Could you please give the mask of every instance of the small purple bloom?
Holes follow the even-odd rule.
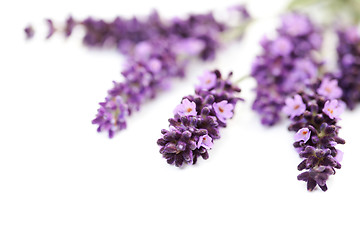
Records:
[[[211,149],[213,147],[213,143],[212,138],[208,135],[204,135],[199,137],[199,140],[197,144],[197,148],[203,147],[207,149]]]
[[[306,109],[306,105],[305,105],[301,96],[297,94],[297,95],[294,96],[294,98],[288,98],[285,100],[285,104],[286,104],[283,109],[283,112],[292,118],[296,117],[294,116],[299,116],[304,113]]]
[[[302,140],[305,143],[310,139],[311,133],[309,129],[307,128],[302,128],[298,130],[294,137],[295,141],[297,142]]]
[[[338,86],[338,82],[336,79],[330,80],[327,78],[325,78],[321,83],[320,87],[317,89],[317,93],[329,99],[336,99],[341,97],[343,92],[341,88]]]
[[[174,111],[174,115],[179,114],[181,116],[196,116],[197,114],[196,110],[196,106],[195,102],[192,102],[185,98],[186,99],[183,99],[181,104],[176,107]]]
[[[198,55],[201,51],[203,51],[206,46],[205,45],[204,41],[194,38],[188,38],[190,39],[186,39],[178,41],[173,47],[173,51],[178,54],[185,54],[189,55],[194,56]]]
[[[151,72],[152,71],[153,73],[157,73],[160,72],[161,68],[162,68],[162,64],[161,61],[155,58],[151,59],[150,59],[148,63],[148,66]]]
[[[289,55],[293,48],[291,43],[287,38],[283,37],[279,37],[273,42],[271,47],[271,51],[274,55],[285,56]]]
[[[224,100],[218,103],[213,103],[213,107],[216,114],[216,115],[220,121],[225,123],[227,118],[228,119],[231,118],[233,115],[233,111],[234,107],[233,104],[228,103],[228,101]]]
[[[214,87],[215,86],[217,77],[216,76],[213,72],[209,72],[207,71],[202,75],[197,78],[201,81],[200,82],[199,88],[201,89],[208,90]]]
[[[150,55],[152,51],[153,46],[148,42],[146,41],[144,41],[137,44],[136,45],[134,51],[134,57],[141,60],[143,59],[147,59]]]
[[[339,116],[343,113],[345,109],[345,105],[343,102],[336,100],[328,100],[325,104],[323,109],[323,113],[324,113],[331,119],[339,119]]]
[[[291,36],[299,36],[308,34],[311,30],[311,25],[306,17],[302,15],[298,14],[289,14],[282,18],[283,22],[283,27],[287,34]]]
[[[342,151],[337,149],[337,156],[336,154],[335,159],[337,162],[341,162],[343,158],[344,152],[342,152]]]

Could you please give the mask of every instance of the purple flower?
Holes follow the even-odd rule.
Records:
[[[214,87],[217,81],[215,80],[217,79],[216,75],[212,72],[205,72],[204,74],[198,77],[198,78],[200,81],[199,89],[200,88],[206,90],[208,90]]]
[[[306,89],[306,93],[302,93],[300,94],[307,109],[300,115],[292,119],[292,123],[289,127],[289,130],[296,132],[294,146],[302,160],[298,167],[299,172],[300,171],[306,170],[298,175],[298,180],[307,182],[307,187],[310,192],[318,185],[323,191],[327,190],[326,180],[328,180],[329,176],[335,174],[335,169],[340,169],[341,167],[339,162],[342,157],[342,152],[335,148],[338,144],[345,144],[344,140],[338,136],[340,127],[337,124],[337,118],[332,118],[324,113],[323,109],[330,104],[333,105],[333,102],[338,100],[327,100],[322,96],[317,93],[317,86],[313,86],[313,88]],[[339,106],[337,102],[335,106]]]
[[[291,52],[293,48],[291,43],[287,38],[283,37],[279,37],[272,43],[271,50],[272,53],[277,56],[287,56]]]
[[[213,59],[216,50],[220,47],[220,35],[227,30],[227,26],[215,20],[212,14],[206,14],[192,15],[188,18],[183,20],[178,18],[170,22],[163,22],[156,13],[149,17],[147,21],[141,21],[135,18],[131,20],[126,20],[119,17],[112,22],[107,22],[100,20],[95,20],[90,18],[78,23],[82,25],[86,28],[86,34],[83,40],[87,46],[94,47],[102,47],[107,42],[114,43],[119,49],[123,53],[127,55],[127,62],[125,70],[122,73],[124,77],[124,81],[119,83],[115,83],[113,88],[109,90],[105,103],[114,97],[121,97],[128,110],[128,114],[126,117],[131,115],[134,111],[138,111],[145,102],[156,97],[159,92],[169,89],[170,84],[172,79],[176,77],[184,77],[187,63],[194,54],[204,60]],[[199,113],[195,107],[193,100],[184,99],[184,102],[177,107],[175,112],[179,117],[190,116],[195,116]],[[202,88],[219,87],[220,86],[210,85],[216,81],[217,76],[210,72],[207,79],[205,75],[203,77]],[[106,115],[119,110],[108,108],[99,111],[93,123],[102,125],[104,123],[98,119],[103,119]],[[116,128],[111,132],[111,136],[123,128]],[[106,130],[110,128],[98,127],[99,131]],[[245,23],[241,22],[239,26]]]
[[[228,103],[227,99],[217,103],[216,102],[212,105],[218,119],[222,122],[226,122],[227,119],[232,118],[233,114],[234,106],[235,105]]]
[[[201,137],[200,135],[199,140],[197,144],[197,148],[203,147],[207,149],[211,149],[213,146],[212,138],[208,135],[207,134],[202,136]]]
[[[327,78],[325,78],[321,83],[320,87],[317,89],[317,93],[329,99],[336,99],[341,97],[342,95],[342,90],[339,86],[338,88],[338,82],[336,79],[330,80]]]
[[[344,112],[345,108],[345,104],[337,100],[327,100],[325,104],[323,109],[323,113],[324,113],[331,119],[339,119],[339,116]]]
[[[307,128],[302,128],[298,130],[294,137],[295,141],[303,141],[305,143],[310,139],[311,133],[309,129]]]
[[[153,59],[150,59],[148,63],[148,67],[151,72],[156,73],[160,72],[162,67],[162,64],[160,60],[156,58],[151,58]]]
[[[162,137],[157,142],[160,147],[160,152],[169,164],[175,164],[175,166],[180,167],[185,163],[190,164],[196,164],[197,160],[200,156],[204,159],[209,159],[208,150],[213,147],[213,141],[220,138],[219,130],[223,127],[226,127],[226,121],[220,121],[212,105],[226,106],[226,110],[231,108],[226,105],[231,105],[233,110],[236,103],[241,99],[236,96],[241,90],[231,83],[230,79],[222,79],[221,73],[217,70],[212,72],[216,77],[216,82],[215,87],[209,90],[206,89],[196,88],[194,95],[190,95],[183,98],[181,106],[185,105],[193,107],[197,109],[196,115],[182,115],[175,113],[174,118],[169,119],[170,125],[169,130],[162,129]],[[197,105],[195,107],[193,103]]]
[[[206,47],[204,42],[202,40],[194,38],[191,38],[187,39],[181,40],[174,44],[173,49],[174,52],[178,54],[184,54],[188,55],[195,56],[201,53],[205,48]]]
[[[302,36],[308,34],[312,29],[311,22],[310,24],[309,19],[302,15],[298,14],[287,14],[289,15],[284,16],[282,20],[283,24],[283,28],[285,32],[291,36]]]
[[[262,53],[256,57],[252,67],[251,74],[256,80],[257,84],[256,89],[256,97],[252,107],[261,117],[262,124],[271,126],[275,124],[281,119],[280,114],[285,105],[285,99],[295,94],[308,86],[316,83],[317,75],[317,68],[323,64],[315,58],[313,52],[320,50],[322,37],[319,29],[312,24],[307,16],[294,13],[286,16],[282,19],[283,25],[277,30],[278,34],[274,39],[263,38],[260,43],[263,49]],[[294,110],[288,109],[290,114]]]
[[[197,114],[196,109],[196,105],[195,103],[190,101],[187,99],[183,99],[182,103],[176,107],[174,111],[174,115],[178,114],[180,116],[196,116]]]
[[[294,116],[299,116],[304,113],[305,109],[306,111],[306,106],[303,101],[300,95],[296,94],[293,98],[287,98],[285,101],[286,104],[283,109],[283,112],[292,118],[296,117]]]
[[[340,163],[342,161],[344,153],[340,150],[337,149],[337,153],[335,157],[335,160]]]
[[[342,99],[347,105],[350,109],[354,109],[356,105],[360,100],[360,38],[360,34],[359,30],[355,26],[350,28],[338,31],[338,44],[337,48],[339,72],[337,77],[339,85],[343,92]]]

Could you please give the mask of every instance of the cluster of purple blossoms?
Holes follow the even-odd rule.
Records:
[[[185,19],[175,18],[170,21],[166,21],[160,18],[156,10],[144,19],[135,18],[127,19],[121,17],[117,17],[112,21],[107,21],[100,19],[95,19],[91,17],[81,21],[76,20],[71,16],[67,18],[63,27],[55,28],[53,21],[47,18],[48,30],[47,38],[50,38],[57,31],[64,33],[65,37],[69,37],[76,26],[80,26],[84,28],[85,32],[83,39],[83,43],[89,47],[115,47],[122,53],[126,55],[131,55],[133,47],[137,44],[144,41],[150,41],[156,39],[165,39],[174,38],[187,40],[189,39],[198,40],[204,47],[201,52],[201,56],[203,60],[213,59],[215,55],[215,51],[219,46],[219,40],[220,34],[229,28],[226,24],[216,20],[211,12],[206,14],[193,14]],[[239,6],[236,8],[243,21],[250,19],[250,16],[244,6]],[[24,30],[29,39],[35,34],[30,25]]]
[[[335,169],[340,169],[343,152],[335,148],[337,144],[343,144],[346,142],[337,135],[340,128],[337,124],[340,116],[345,109],[345,103],[341,101],[342,91],[338,85],[338,81],[329,76],[325,76],[320,84],[316,84],[313,90],[308,89],[293,96],[286,99],[286,104],[282,110],[291,118],[292,123],[289,127],[289,131],[296,131],[294,146],[303,160],[298,166],[299,171],[306,170],[298,176],[298,180],[307,182],[307,188],[310,192],[318,185],[323,191],[327,190],[326,182],[330,175],[335,174]]]
[[[322,42],[322,36],[320,31],[311,22],[307,16],[294,13],[283,16],[281,28],[277,29],[278,35],[276,39],[270,40],[265,37],[261,42],[263,53],[256,58],[253,64],[251,74],[257,80],[256,97],[252,108],[260,114],[262,124],[270,126],[276,124],[280,119],[280,112],[285,103],[285,98],[302,89],[306,86],[315,82],[318,75],[318,69],[321,64],[314,56],[314,52],[320,49]]]
[[[107,131],[111,139],[115,133],[126,128],[126,118],[134,112],[139,110],[142,104],[146,101],[155,97],[158,92],[168,88],[170,81],[173,77],[184,77],[186,64],[188,59],[195,56],[205,60],[214,57],[214,52],[218,48],[220,43],[217,39],[224,28],[220,23],[214,25],[214,18],[210,15],[194,15],[184,21],[178,19],[174,20],[168,37],[164,38],[163,37],[137,43],[133,48],[128,56],[128,62],[127,67],[122,73],[125,80],[119,83],[114,82],[114,87],[108,91],[108,95],[105,99],[105,101],[100,103],[100,107],[93,123],[98,125],[98,132]],[[211,25],[216,26],[212,29]]]
[[[338,37],[339,41],[337,49],[338,55],[339,77],[339,85],[342,89],[344,93],[342,99],[347,105],[350,109],[354,109],[356,105],[360,100],[360,32],[356,27],[352,27],[344,30],[338,31]]]
[[[180,77],[184,76],[184,72],[185,62],[178,59],[178,57],[171,48],[171,42],[165,40],[163,41],[156,41],[139,43],[135,49],[134,57],[128,60],[127,66],[121,74],[125,77],[123,82],[114,82],[114,87],[108,91],[108,95],[105,99],[105,101],[100,103],[100,107],[96,116],[92,123],[98,125],[98,132],[107,131],[111,139],[116,132],[126,128],[126,118],[134,112],[139,110],[141,105],[146,101],[155,97],[158,92],[168,88],[170,78],[175,77]]]
[[[201,84],[196,87],[195,94],[187,96],[183,98],[181,104],[176,107],[174,111],[174,118],[169,119],[170,126],[168,130],[161,130],[162,136],[157,142],[160,147],[160,152],[169,164],[175,164],[175,166],[180,167],[185,163],[190,165],[195,164],[200,156],[204,159],[209,159],[208,150],[213,147],[213,141],[220,138],[219,128],[226,127],[227,120],[233,117],[235,107],[237,102],[242,99],[236,96],[241,91],[238,87],[231,83],[229,79],[232,74],[230,73],[227,79],[223,79],[219,71],[207,72],[199,78]]]

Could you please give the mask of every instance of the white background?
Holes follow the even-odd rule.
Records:
[[[197,165],[179,169],[167,164],[158,152],[156,141],[160,136],[160,129],[169,127],[167,120],[183,95],[191,94],[198,75],[207,69],[220,68],[224,73],[234,70],[234,80],[249,72],[254,57],[260,50],[258,42],[263,33],[272,33],[278,23],[276,17],[287,1],[249,1],[249,9],[258,20],[251,28],[243,41],[225,47],[213,63],[193,62],[184,81],[174,81],[173,89],[143,106],[142,110],[129,119],[128,129],[110,141],[105,134],[98,134],[91,121],[95,116],[99,101],[103,100],[113,80],[121,80],[122,58],[116,52],[89,50],[81,45],[81,31],[66,41],[59,35],[48,41],[43,40],[45,26],[42,21],[46,16],[62,21],[71,13],[79,20],[90,15],[110,19],[117,15],[128,16],[147,14],[156,7],[164,17],[183,16],[190,12],[204,12],[211,9],[224,10],[238,1],[139,1],[23,1],[3,1],[0,5],[0,62],[0,240],[21,239],[107,239],[173,239],[360,239],[359,226],[360,221],[359,172],[360,165],[358,150],[360,109],[345,113],[340,123],[343,128],[339,135],[348,141],[342,149],[345,153],[342,168],[328,182],[329,191],[307,192],[305,183],[295,179],[299,173],[296,168],[300,160],[292,146],[294,134],[287,131],[288,120],[284,120],[277,126],[270,129],[260,125],[258,116],[251,110],[255,84],[253,78],[241,83],[242,95],[247,101],[237,107],[235,116],[221,133],[223,138],[215,142],[208,161],[199,160]],[[30,22],[35,23],[39,35],[29,42],[25,41],[22,29]]]

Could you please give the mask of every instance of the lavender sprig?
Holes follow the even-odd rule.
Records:
[[[185,162],[190,165],[195,164],[200,156],[206,160],[209,156],[207,151],[213,147],[213,141],[220,138],[219,129],[225,127],[227,120],[233,117],[235,105],[241,99],[236,95],[241,91],[238,87],[231,83],[229,79],[232,74],[230,73],[227,79],[222,79],[221,73],[217,70],[211,72],[207,72],[199,78],[201,83],[196,89],[194,95],[190,95],[183,98],[181,104],[176,107],[174,111],[174,118],[169,119],[170,126],[169,130],[164,129],[161,131],[162,136],[157,142],[160,147],[160,152],[169,164],[173,164],[178,167],[182,167]]]
[[[347,105],[350,109],[354,109],[356,105],[360,100],[360,36],[359,32],[356,27],[352,27],[347,29],[338,31],[338,38],[339,42],[337,47],[339,72],[339,85],[342,89],[344,93],[342,99]]]
[[[144,102],[155,97],[159,91],[166,89],[168,87],[169,81],[172,77],[180,77],[184,76],[184,72],[185,62],[180,59],[171,49],[172,43],[166,40],[152,42],[143,42],[136,48],[134,57],[128,60],[127,68],[121,73],[124,77],[124,82],[114,82],[114,87],[108,91],[108,95],[105,99],[105,101],[100,103],[100,107],[96,116],[92,123],[98,125],[98,132],[107,131],[111,139],[116,132],[120,131],[126,128],[126,123],[127,117],[131,115],[134,111],[138,111]]]
[[[321,64],[314,56],[313,52],[320,49],[322,41],[322,36],[320,31],[314,25],[307,16],[294,13],[283,16],[282,22],[282,26],[277,30],[278,34],[277,38],[273,40],[265,38],[260,42],[264,52],[256,58],[252,68],[251,75],[257,80],[256,97],[252,108],[260,114],[262,124],[270,126],[276,124],[280,119],[280,112],[285,103],[285,98],[290,95],[302,89],[308,84],[314,83],[318,74],[318,69]]]
[[[215,52],[219,44],[219,33],[229,30],[227,24],[217,21],[211,12],[206,14],[192,14],[186,19],[175,18],[170,21],[165,20],[160,18],[159,14],[154,10],[150,15],[142,19],[135,17],[128,19],[120,17],[116,17],[113,21],[107,21],[90,17],[84,20],[76,20],[71,16],[66,19],[64,26],[55,28],[53,21],[50,19],[46,19],[49,27],[47,38],[50,38],[56,32],[62,32],[66,37],[70,37],[75,27],[78,26],[84,28],[85,32],[83,39],[83,43],[89,47],[115,47],[122,53],[126,55],[131,54],[133,47],[137,44],[144,41],[151,41],[155,39],[173,38],[184,39],[194,38],[205,43],[206,48],[202,49],[201,56],[203,60],[214,59]],[[250,19],[250,15],[244,6],[237,6],[237,10],[241,18],[244,22]]]
[[[341,169],[340,161],[342,160],[343,153],[339,150],[335,148],[337,144],[345,144],[344,140],[338,136],[340,127],[337,124],[339,117],[345,108],[345,104],[339,100],[342,94],[341,90],[337,84],[337,80],[329,80],[332,78],[325,77],[319,86],[313,90],[308,89],[304,92],[300,92],[293,97],[286,99],[286,104],[283,110],[289,116],[292,122],[288,130],[296,132],[294,146],[303,160],[298,166],[299,171],[306,170],[298,176],[298,180],[307,182],[307,188],[310,192],[318,185],[323,191],[327,190],[326,182],[330,175],[335,174],[335,169]]]

